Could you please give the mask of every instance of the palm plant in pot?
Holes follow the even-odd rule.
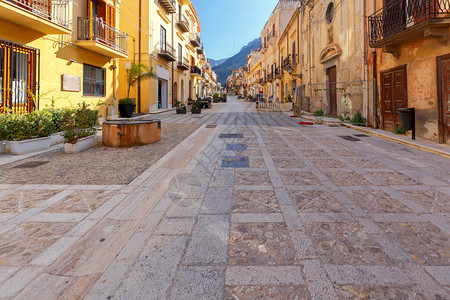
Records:
[[[197,101],[193,102],[191,109],[191,113],[194,114],[201,114],[201,110],[203,105],[198,99]]]
[[[119,108],[120,116],[124,118],[131,118],[136,107],[135,99],[130,97],[131,88],[135,88],[138,83],[151,78],[155,78],[155,75],[146,65],[142,64],[132,64],[130,68],[126,71],[127,91],[127,98],[121,99],[119,101]]]
[[[98,120],[99,114],[98,110],[89,109],[87,105],[83,102],[77,109],[73,110],[73,112],[66,120],[64,138],[65,138],[64,149],[65,153],[77,153],[89,148],[94,144],[94,140],[97,132],[96,127],[99,123]]]
[[[176,113],[179,114],[186,114],[187,110],[186,105],[178,101],[176,101]]]

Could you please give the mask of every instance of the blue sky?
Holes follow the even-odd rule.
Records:
[[[255,38],[259,37],[261,31],[271,13],[279,0],[225,0],[221,1],[213,0],[191,0],[199,16],[202,29],[201,36],[205,49],[206,54],[208,58],[220,59],[232,56],[238,52],[244,46]]]

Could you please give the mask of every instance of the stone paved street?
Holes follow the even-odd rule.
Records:
[[[218,104],[200,115],[177,115],[172,111],[157,116],[165,122],[202,125],[196,131],[128,184],[112,185],[0,184],[0,294],[3,298],[34,299],[277,299],[450,299],[450,160],[372,136],[358,136],[359,132],[344,127],[300,126],[298,121],[281,112],[257,112],[254,103],[241,102],[232,97],[227,104]],[[235,163],[244,162],[247,156],[248,166],[229,167]],[[360,141],[349,141],[338,136],[353,136]],[[33,176],[46,176],[44,171]]]

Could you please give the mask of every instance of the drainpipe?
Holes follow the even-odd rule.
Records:
[[[139,51],[138,58],[138,63],[141,64],[141,45],[142,35],[141,31],[142,21],[141,16],[142,18],[142,0],[139,0],[139,28],[138,47]],[[138,81],[138,113],[141,113],[141,83],[142,82]]]
[[[366,128],[368,124],[369,113],[368,92],[367,76],[368,69],[366,55],[367,57],[366,31],[367,33],[366,26],[366,1],[362,0],[363,5],[362,22],[363,22],[362,33],[363,52],[362,55],[362,64],[363,68],[362,68],[363,90],[363,105],[364,113],[366,120]]]
[[[172,61],[172,82],[171,87],[172,85],[172,109],[174,106],[174,61]],[[174,29],[175,31],[174,24],[174,14],[172,14],[172,45],[173,49],[175,49],[174,42]],[[180,11],[179,13],[181,13]]]

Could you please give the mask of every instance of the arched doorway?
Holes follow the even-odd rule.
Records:
[[[185,101],[184,92],[184,81],[182,78],[181,83],[181,96],[179,101],[182,103],[186,102]]]
[[[174,105],[176,105],[177,101],[180,101],[178,95],[178,84],[176,81],[174,84],[173,93],[174,93],[173,97],[174,101]]]

